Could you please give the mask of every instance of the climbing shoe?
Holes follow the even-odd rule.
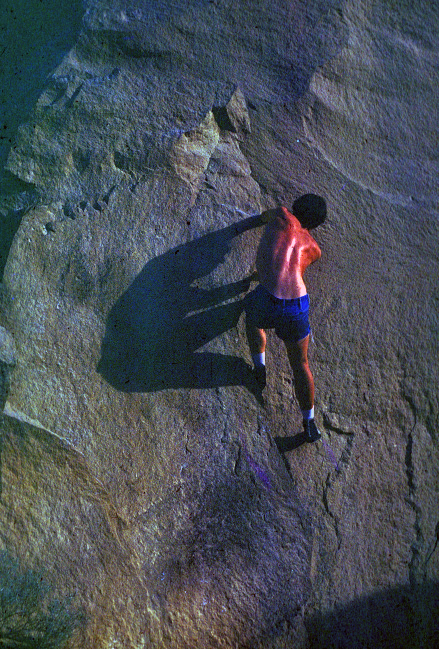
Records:
[[[321,439],[321,434],[317,428],[314,419],[303,420],[304,428],[304,432],[307,442],[312,443]]]
[[[254,367],[254,375],[257,383],[260,389],[263,390],[266,386],[266,370],[265,366],[257,366],[259,367]]]

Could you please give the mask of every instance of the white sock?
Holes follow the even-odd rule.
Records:
[[[258,353],[252,354],[252,359],[255,367],[261,367],[265,366],[265,352],[261,352],[263,353]]]
[[[309,420],[314,418],[314,406],[309,410],[301,410],[302,415],[304,420]]]

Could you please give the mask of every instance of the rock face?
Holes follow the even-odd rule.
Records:
[[[361,0],[233,3],[227,0],[166,2],[86,0],[80,33],[42,86],[32,114],[21,125],[7,159],[1,202],[6,224],[22,219],[10,248],[3,277],[0,339],[1,421],[1,548],[27,568],[46,573],[58,598],[73,596],[81,617],[68,642],[71,647],[189,648],[416,647],[438,643],[436,582],[439,578],[438,524],[437,277],[437,126],[435,120],[438,16],[436,8],[402,2],[396,7]],[[252,283],[252,266],[260,232],[247,217],[311,191],[327,197],[330,218],[316,233],[324,257],[305,277],[311,297],[314,338],[310,358],[316,382],[316,413],[325,438],[316,445],[295,447],[301,423],[284,349],[270,332],[267,356],[268,383],[262,403],[255,392],[245,334],[243,298]]]

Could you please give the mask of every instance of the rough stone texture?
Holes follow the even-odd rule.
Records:
[[[9,391],[10,385],[11,375],[16,363],[16,354],[15,345],[12,336],[2,327],[0,327],[0,406],[3,411]]]
[[[48,571],[61,597],[73,593],[87,620],[70,641],[71,647],[244,648],[438,646],[437,611],[439,491],[437,369],[437,124],[438,9],[419,2],[392,3],[352,0],[236,3],[228,0],[159,2],[86,0],[81,32],[42,86],[32,114],[21,125],[7,160],[1,203],[9,235],[20,217],[3,276],[1,331],[10,348],[0,359],[12,373],[2,420],[0,546],[28,567]],[[300,421],[284,351],[270,334],[264,405],[256,398],[249,367],[241,300],[249,286],[259,231],[249,228],[247,216],[311,190],[327,197],[330,219],[316,234],[324,253],[321,262],[307,272],[315,337],[310,355],[317,386],[316,411],[325,439],[317,445],[296,447]],[[27,75],[39,58],[29,49]]]

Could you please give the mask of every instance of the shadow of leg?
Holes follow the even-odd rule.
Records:
[[[273,438],[280,453],[288,452],[295,449],[307,442],[307,438],[304,431],[293,436],[283,437],[279,437]]]

